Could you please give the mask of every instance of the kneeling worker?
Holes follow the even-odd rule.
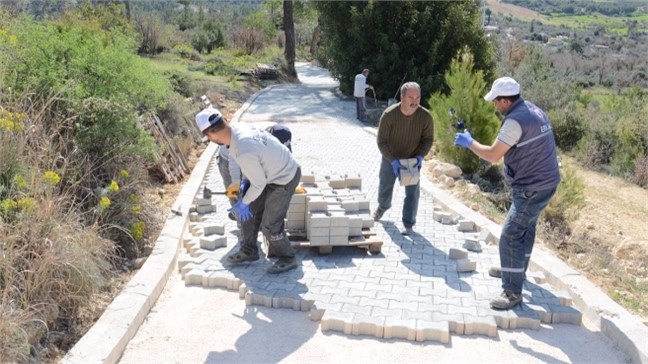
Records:
[[[222,116],[217,109],[207,108],[196,114],[196,122],[200,131],[212,142],[229,147],[230,158],[237,163],[246,179],[242,183],[250,182],[242,197],[231,209],[236,215],[242,226],[243,239],[239,250],[226,258],[229,263],[236,264],[259,260],[259,248],[257,242],[258,233],[261,228],[272,249],[278,257],[277,261],[267,269],[268,273],[279,273],[293,269],[298,265],[294,250],[289,241],[284,229],[284,222],[290,202],[301,177],[301,169],[288,148],[265,130],[256,129],[246,124],[230,125],[222,121]]]

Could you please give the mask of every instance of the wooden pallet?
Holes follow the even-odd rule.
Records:
[[[362,236],[349,237],[348,244],[342,244],[318,246],[311,245],[309,239],[308,241],[306,232],[297,230],[293,231],[286,231],[288,237],[293,247],[317,248],[320,254],[331,254],[334,246],[354,246],[367,249],[372,254],[380,254],[383,243],[382,241],[375,237],[375,232],[370,229],[364,229]],[[268,242],[264,235],[263,242],[269,257],[274,256],[270,249]]]

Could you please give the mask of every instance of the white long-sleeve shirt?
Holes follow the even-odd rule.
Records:
[[[229,148],[230,160],[234,159],[239,166],[242,173],[250,182],[250,187],[243,198],[243,203],[249,204],[259,196],[267,184],[287,185],[293,178],[299,166],[292,154],[287,147],[265,130],[257,129],[245,124],[236,124],[231,126],[231,139]]]
[[[365,74],[360,73],[355,76],[354,85],[354,97],[365,97],[365,92],[368,87],[367,82],[367,78],[363,75]]]

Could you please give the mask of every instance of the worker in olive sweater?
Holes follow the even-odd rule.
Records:
[[[385,110],[380,119],[377,138],[377,144],[382,156],[379,178],[378,206],[373,215],[374,220],[379,221],[385,212],[392,206],[392,199],[394,184],[400,176],[400,170],[406,168],[398,160],[413,158],[417,159],[416,167],[420,170],[423,162],[423,157],[431,150],[434,134],[433,119],[429,111],[420,105],[421,95],[420,86],[415,82],[407,82],[400,87],[401,102],[395,104]],[[406,194],[402,211],[403,235],[410,235],[414,234],[413,228],[416,223],[416,219],[420,192],[420,182],[405,187]]]

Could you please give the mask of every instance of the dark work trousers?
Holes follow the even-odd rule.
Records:
[[[365,113],[366,109],[365,108],[365,97],[355,97],[356,103],[356,107],[357,119],[362,121],[366,121]]]
[[[291,200],[300,181],[301,177],[301,169],[298,168],[292,180],[287,185],[267,184],[259,197],[250,204],[252,217],[246,221],[242,222],[243,239],[241,249],[247,253],[258,252],[257,238],[260,229],[269,243],[269,247],[279,258],[284,257],[291,258],[295,256],[295,250],[291,245],[285,232],[284,226],[284,222]]]

